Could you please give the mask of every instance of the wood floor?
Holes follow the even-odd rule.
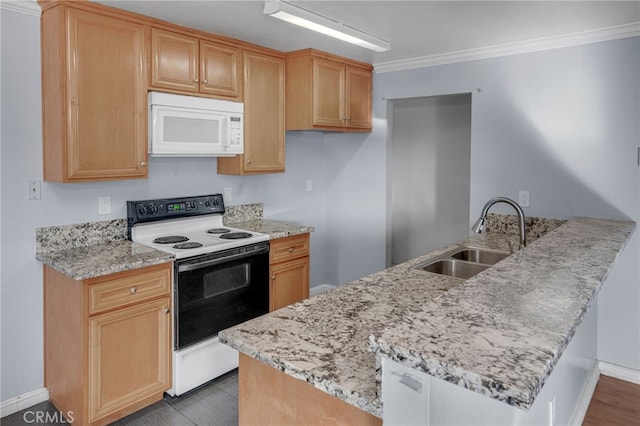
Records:
[[[612,378],[607,376],[601,375],[596,388],[582,426],[640,426],[640,385]]]

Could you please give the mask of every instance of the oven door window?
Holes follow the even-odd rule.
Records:
[[[268,312],[269,298],[268,265],[268,254],[261,254],[247,258],[178,273],[176,289],[177,314],[176,319],[176,348],[180,349],[216,335],[221,330],[241,323]]]

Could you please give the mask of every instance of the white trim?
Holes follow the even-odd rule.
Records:
[[[22,0],[21,1],[9,0],[0,0],[0,9],[7,10],[19,13],[40,17],[41,15],[41,9],[39,5],[35,1],[31,0],[26,1]]]
[[[5,417],[45,401],[49,400],[49,393],[47,387],[42,387],[7,400],[0,403],[0,417]]]
[[[321,284],[310,288],[310,296],[314,296],[321,293],[334,289],[336,286],[328,284]]]
[[[618,379],[637,384],[640,384],[640,370],[620,366],[602,361],[599,361],[599,367],[601,374]]]
[[[570,420],[569,425],[581,426],[583,422],[592,399],[597,384],[600,376],[600,372],[598,366],[598,362],[594,362],[592,369],[589,374],[574,408]]]
[[[377,63],[373,65],[376,72],[380,73],[397,71],[448,64],[469,61],[492,58],[573,46],[630,37],[640,36],[640,22],[633,23],[599,29],[541,38],[518,42],[433,55],[401,60]]]

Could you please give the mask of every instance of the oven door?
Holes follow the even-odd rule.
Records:
[[[269,306],[269,242],[262,242],[228,250],[175,261],[175,331],[175,349],[177,350],[215,336],[221,330],[241,323],[268,312]]]

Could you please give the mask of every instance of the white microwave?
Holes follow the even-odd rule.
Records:
[[[185,157],[208,156],[232,156],[243,153],[243,103],[224,100],[157,92],[149,92],[149,154],[153,156],[168,156]]]

